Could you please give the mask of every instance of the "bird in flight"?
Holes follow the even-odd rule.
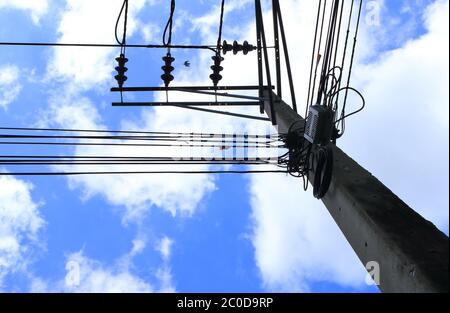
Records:
[[[189,60],[187,60],[184,62],[184,66],[186,67],[190,67],[191,64]]]

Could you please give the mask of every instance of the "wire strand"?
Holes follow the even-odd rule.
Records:
[[[28,131],[51,131],[60,132],[99,133],[114,133],[137,134],[146,134],[151,135],[153,134],[162,135],[166,134],[180,136],[195,136],[218,137],[222,136],[229,137],[237,136],[238,138],[247,137],[251,138],[274,137],[280,137],[276,134],[261,135],[249,134],[216,134],[208,133],[186,132],[167,132],[145,131],[116,130],[96,129],[79,129],[57,128],[42,128],[20,127],[0,127],[0,130],[5,130]]]
[[[171,0],[170,11],[169,19],[168,20],[166,25],[164,29],[163,36],[163,45],[167,46],[171,45],[172,39],[173,15],[174,17],[175,7],[176,7],[175,0]],[[168,38],[166,38],[167,34],[168,32]],[[170,47],[169,50],[170,52]]]
[[[151,174],[168,174],[185,175],[218,174],[260,174],[277,173],[281,173],[285,174],[288,173],[284,170],[244,170],[240,171],[236,170],[217,170],[215,171],[120,171],[114,172],[110,171],[100,172],[102,171],[92,172],[0,172],[0,176],[64,176],[87,175],[128,175]]]

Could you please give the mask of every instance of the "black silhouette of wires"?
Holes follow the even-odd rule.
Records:
[[[225,0],[222,0],[221,5],[221,10],[219,26],[219,32],[218,36],[217,45],[216,50],[217,48],[217,52],[220,56],[220,53],[221,49],[220,49],[222,41],[222,35],[224,19],[224,18]]]
[[[168,20],[164,29],[162,40],[163,41],[163,45],[168,46],[170,46],[172,41],[172,34],[173,22],[173,18],[176,6],[175,0],[171,0],[170,13]],[[170,47],[169,50],[170,52]]]
[[[361,93],[350,85],[356,46],[360,23],[363,0],[360,0],[358,13],[356,23],[354,21],[354,1],[351,1],[349,7],[344,6],[344,0],[332,0],[331,9],[326,0],[318,3],[317,17],[316,21],[310,72],[307,102],[305,113],[306,118],[308,114],[309,107],[313,105],[322,105],[327,107],[334,112],[334,129],[332,141],[334,142],[344,134],[345,130],[345,119],[361,111],[365,106],[365,100]],[[349,91],[356,93],[362,100],[362,104],[360,108],[349,114],[346,113]],[[346,18],[343,14],[347,15],[347,27],[344,46],[340,48],[340,42],[342,25]],[[346,61],[350,33],[354,27],[354,38],[350,61]],[[322,41],[325,26],[327,30],[324,49],[322,53]],[[321,73],[319,77],[318,89],[316,93],[316,84],[318,68],[321,65]],[[337,60],[340,53],[342,53],[342,59],[341,64],[337,65]],[[342,87],[345,73],[347,75],[344,87]],[[340,101],[340,93],[344,93],[343,101]],[[329,9],[329,19],[326,18],[326,13]],[[325,20],[327,20],[328,25],[325,25]],[[349,64],[348,69],[346,64]]]
[[[92,175],[151,175],[149,174],[160,175],[168,174],[171,175],[190,175],[223,174],[265,174],[270,173],[277,174],[285,174],[286,172],[282,170],[207,170],[203,171],[107,171],[65,172],[1,172],[0,176],[69,176]]]
[[[280,138],[285,144],[288,152],[279,157],[278,165],[282,168],[285,168],[288,174],[294,177],[303,178],[304,191],[307,191],[308,186],[310,167],[310,161],[312,149],[312,145],[302,136],[305,130],[305,125],[303,121],[297,120],[299,121],[293,123],[290,127],[287,134],[282,134]],[[298,125],[296,124],[303,123],[303,125]],[[299,126],[296,129],[295,126]]]
[[[345,132],[345,121],[348,117],[360,112],[364,109],[365,105],[365,100],[363,96],[359,91],[354,88],[350,87],[350,83],[352,72],[354,60],[360,22],[362,7],[363,0],[360,0],[360,2],[357,19],[355,33],[352,50],[347,80],[347,85],[343,88],[339,88],[337,95],[339,95],[339,91],[345,90],[345,94],[341,112],[338,118],[335,122],[337,131],[336,138],[342,137]],[[362,100],[362,105],[360,108],[349,114],[345,113],[348,97],[348,91],[355,91]],[[335,104],[337,108],[338,97]],[[353,6],[353,0],[352,3]]]
[[[0,127],[0,166],[5,168],[8,172],[1,172],[0,175],[56,176],[61,175],[154,174],[247,174],[270,173],[286,173],[286,170],[274,170],[263,166],[278,166],[279,162],[278,156],[273,156],[274,149],[284,149],[285,145],[276,134],[263,135],[249,134],[225,134],[174,132],[156,132],[116,130],[73,129],[10,127]],[[165,147],[169,149],[173,147],[194,147],[192,156],[172,156],[173,150],[155,150],[156,155],[165,154],[169,156],[155,156],[152,149],[151,156],[148,156],[151,147]],[[30,151],[30,147],[45,145],[45,153],[19,153],[11,156],[9,145],[21,146]],[[93,146],[93,149],[83,150],[84,154],[76,155],[67,155],[67,150],[55,150],[49,146]],[[249,156],[250,151],[267,152],[271,151],[268,157]],[[135,147],[131,150],[107,150],[101,148],[107,146],[120,147]],[[258,170],[249,170],[243,167],[252,165],[265,167]],[[52,166],[51,170],[34,171],[45,166]],[[222,169],[213,166],[233,166]],[[83,171],[86,166],[95,170]],[[170,170],[165,170],[165,166],[170,166]],[[139,146],[146,150],[138,150]],[[127,151],[128,155],[124,155],[123,151]],[[31,166],[33,171],[28,170]]]
[[[345,119],[349,117],[362,111],[365,107],[366,102],[364,97],[360,91],[352,87],[348,86],[347,87],[343,87],[336,91],[331,97],[331,102],[335,96],[336,98],[340,92],[346,91],[345,92],[347,97],[348,91],[352,91],[356,93],[361,99],[362,102],[361,107],[351,113],[347,114],[345,114],[345,106],[343,106],[341,113],[341,114],[337,120],[335,122],[337,126],[340,122],[342,126],[340,135],[338,138],[345,132]]]
[[[330,146],[324,147],[319,147],[313,155],[312,163],[315,164],[315,169],[313,185],[313,195],[318,199],[323,198],[327,192],[331,183],[333,167],[333,155],[332,150]]]
[[[125,65],[128,61],[125,55],[126,49],[127,34],[128,14],[128,0],[124,0],[117,18],[115,26],[115,37],[116,41],[120,46],[120,56],[116,60],[118,64],[117,68],[116,66],[117,74],[115,77],[118,83],[119,87],[123,87],[124,82],[127,80],[127,76],[125,74],[128,69],[127,69]],[[123,30],[122,39],[119,39],[118,29],[120,21],[123,15]],[[121,90],[120,95],[121,102],[123,103],[123,93]]]
[[[121,54],[125,54],[126,44],[127,38],[127,34],[128,14],[128,6],[129,8],[128,0],[124,0],[119,14],[116,21],[115,28],[115,37],[116,41],[121,47]],[[123,30],[122,39],[119,39],[119,37],[118,30],[120,21],[122,17],[123,16],[124,21],[123,26]]]

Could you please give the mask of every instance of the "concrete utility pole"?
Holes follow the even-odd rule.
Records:
[[[449,292],[449,238],[432,224],[413,210],[377,179],[337,147],[333,145],[334,160],[332,181],[329,189],[322,201],[365,267],[372,262],[379,264],[380,283],[379,288],[384,292]],[[294,124],[296,129],[302,128],[305,120],[285,103],[273,94],[275,114],[279,133],[287,133],[290,126]],[[265,111],[272,120],[269,101],[265,101]],[[265,98],[269,99],[266,91]]]

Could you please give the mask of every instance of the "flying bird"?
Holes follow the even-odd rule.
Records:
[[[186,67],[190,67],[191,63],[190,64],[189,60],[187,60],[184,62],[184,66]]]

